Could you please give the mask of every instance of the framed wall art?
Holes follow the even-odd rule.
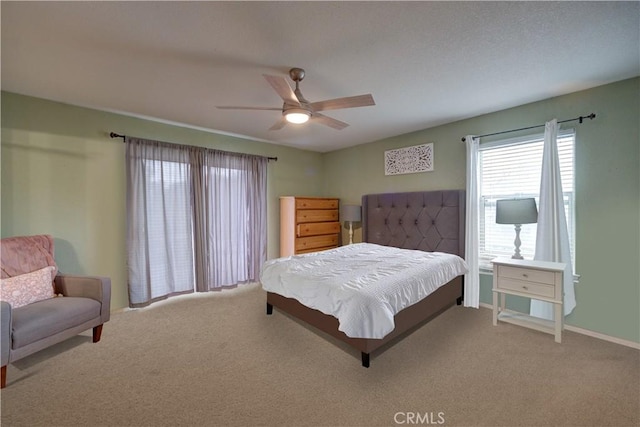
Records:
[[[434,171],[434,163],[433,142],[425,144],[385,151],[385,175],[393,175]]]

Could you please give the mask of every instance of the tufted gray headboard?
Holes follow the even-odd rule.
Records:
[[[409,249],[417,249],[425,251],[436,251],[456,254],[463,258],[465,254],[465,191],[460,190],[393,193],[365,195],[362,198],[362,213],[363,241],[383,245]]]

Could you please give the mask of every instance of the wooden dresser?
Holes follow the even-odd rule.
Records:
[[[280,256],[282,257],[334,248],[338,246],[340,233],[339,210],[339,199],[333,198],[321,198],[284,196],[280,200]]]

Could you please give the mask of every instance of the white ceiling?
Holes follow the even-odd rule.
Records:
[[[140,116],[322,152],[373,141],[640,75],[640,2],[60,2],[1,2],[2,90],[79,105]],[[261,74],[288,76],[289,67],[303,67],[307,74],[300,88],[310,102],[371,92],[377,106],[328,111],[326,115],[351,124],[341,132],[316,123],[286,127],[278,132],[267,129],[279,119],[279,111],[227,111],[214,108],[218,105],[235,105],[280,107],[283,103]],[[576,106],[576,114],[589,113]]]

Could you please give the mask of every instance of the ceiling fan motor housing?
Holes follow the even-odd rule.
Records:
[[[290,78],[296,83],[303,80],[305,76],[305,70],[301,68],[291,68],[289,71]]]

